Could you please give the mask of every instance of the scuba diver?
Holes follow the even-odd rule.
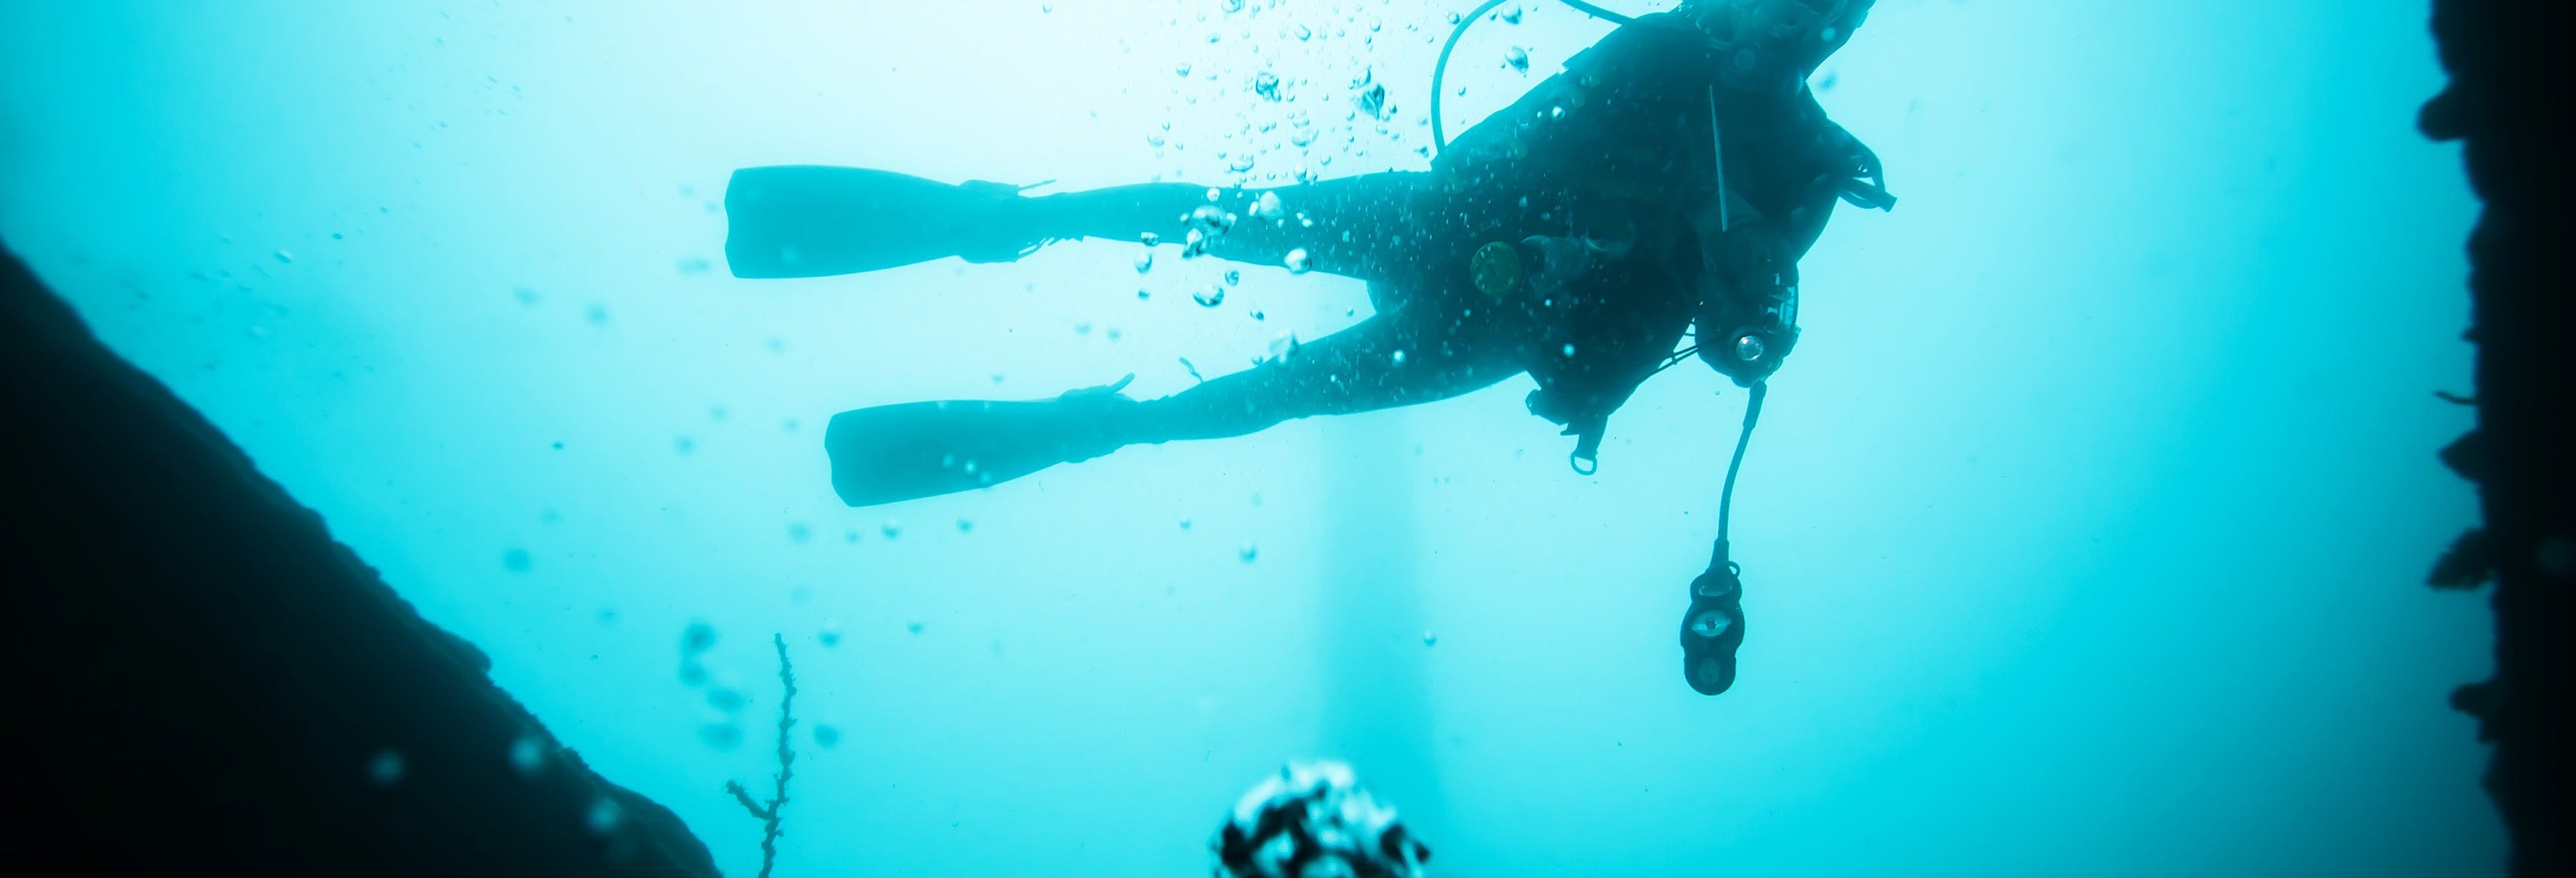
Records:
[[[951,185],[879,170],[811,165],[739,169],[726,192],[728,264],[737,278],[809,277],[864,272],[957,255],[970,262],[1011,262],[1052,241],[1085,238],[1181,243],[1193,254],[1364,279],[1374,314],[1254,367],[1154,400],[1123,396],[1126,380],[1036,401],[923,401],[838,414],[825,436],[837,494],[858,507],[979,488],[1134,445],[1244,435],[1290,419],[1418,404],[1474,392],[1525,372],[1537,381],[1526,407],[1576,439],[1571,465],[1591,474],[1609,418],[1645,379],[1691,355],[1675,350],[1690,331],[1698,358],[1752,393],[1725,488],[1729,496],[1766,384],[1797,342],[1798,260],[1816,240],[1837,200],[1872,209],[1892,208],[1876,155],[1826,117],[1805,82],[1861,23],[1873,0],[1686,0],[1673,11],[1631,18],[1570,0],[1564,2],[1621,25],[1509,107],[1443,144],[1435,71],[1432,118],[1436,156],[1429,171],[1392,171],[1272,188],[1220,188],[1162,182],[1032,197],[1024,187],[980,181]],[[1687,682],[1706,695],[1731,687],[1743,626],[1738,568],[1727,556],[1724,499],[1714,560],[1694,584],[1681,636]],[[1501,1],[1492,0],[1461,21],[1448,46]]]

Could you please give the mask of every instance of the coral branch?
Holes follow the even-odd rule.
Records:
[[[762,861],[759,878],[769,878],[774,867],[777,839],[782,834],[781,811],[788,800],[787,787],[792,775],[793,752],[790,746],[790,734],[795,721],[791,712],[796,686],[783,634],[773,634],[773,642],[778,654],[783,694],[781,703],[777,742],[778,770],[774,776],[774,793],[766,804],[757,803],[740,782],[728,780],[725,790],[754,817],[764,821],[764,833],[761,845]]]
[[[755,819],[767,819],[770,815],[759,803],[752,799],[746,788],[738,782],[729,780],[726,784],[726,791],[732,795]]]

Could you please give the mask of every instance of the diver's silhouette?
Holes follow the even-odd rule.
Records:
[[[1892,208],[1875,154],[1829,120],[1804,82],[1848,38],[1874,0],[1690,0],[1672,12],[1631,19],[1518,100],[1449,143],[1425,172],[1386,172],[1269,189],[1230,189],[1171,182],[1029,197],[1023,187],[980,181],[951,185],[879,170],[806,165],[737,170],[727,192],[729,266],[738,278],[808,277],[869,271],[955,255],[972,262],[1012,261],[1053,240],[1091,237],[1174,242],[1215,257],[1365,279],[1375,315],[1262,364],[1160,399],[1132,400],[1119,382],[1040,401],[929,401],[842,412],[826,431],[836,492],[855,507],[978,488],[1137,444],[1243,435],[1292,418],[1358,412],[1454,397],[1527,371],[1538,382],[1527,407],[1576,437],[1576,468],[1589,473],[1609,417],[1647,377],[1674,363],[1680,337],[1695,326],[1698,357],[1742,386],[1757,387],[1796,344],[1797,261],[1818,237],[1837,199],[1870,208]],[[1730,686],[1743,622],[1721,532],[1719,557],[1697,586],[1683,635],[1692,685],[1710,693]]]

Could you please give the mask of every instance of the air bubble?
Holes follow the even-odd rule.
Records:
[[[514,771],[524,777],[535,775],[543,766],[544,743],[537,735],[525,734],[515,739],[508,748],[507,760]]]
[[[366,766],[366,772],[369,780],[376,785],[382,787],[389,787],[399,784],[403,779],[407,770],[404,756],[398,751],[388,749],[380,751],[369,760]]]

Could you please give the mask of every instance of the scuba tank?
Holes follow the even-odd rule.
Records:
[[[1509,0],[1488,0],[1459,20],[1437,57],[1433,71],[1429,107],[1434,153],[1445,151],[1448,144],[1442,119],[1441,107],[1445,70],[1456,45],[1475,22]],[[1608,10],[1580,0],[1558,0],[1566,5],[1584,13],[1623,26],[1635,23],[1638,19]]]

